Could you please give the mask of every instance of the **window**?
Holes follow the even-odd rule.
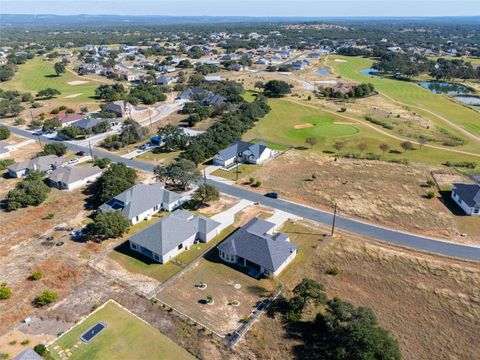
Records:
[[[137,245],[133,243],[131,243],[131,245],[132,249],[137,250]]]
[[[138,223],[139,219],[139,216],[136,216],[136,220]]]
[[[183,247],[183,243],[178,245],[178,250],[181,250]]]
[[[153,256],[155,260],[159,261],[159,256],[158,255],[154,253]]]

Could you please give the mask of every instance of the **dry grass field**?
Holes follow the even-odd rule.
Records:
[[[381,325],[391,332],[398,341],[405,359],[477,359],[477,337],[480,315],[480,265],[422,254],[339,232],[333,240],[321,240],[322,229],[299,223],[288,225],[282,230],[288,233],[292,241],[300,245],[299,259],[280,276],[287,289],[286,295],[305,276],[324,283],[330,296],[337,296],[358,306],[367,306],[373,309]],[[264,316],[247,335],[243,346],[254,352],[258,359],[292,359],[292,348],[299,341],[290,339],[282,323],[282,315],[277,313],[274,317]],[[334,266],[341,268],[341,274],[336,276],[326,275],[326,270]]]

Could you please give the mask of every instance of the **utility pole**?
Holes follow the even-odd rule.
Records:
[[[151,109],[149,106],[149,113],[150,127],[152,126],[152,120],[151,113]]]
[[[40,135],[37,135],[37,139],[39,144],[43,150],[43,146],[42,143],[40,139]]]
[[[337,208],[337,204],[335,201],[334,206],[334,211],[332,224],[331,233],[331,237],[335,236],[334,235],[335,227],[336,218]]]
[[[203,169],[204,184],[206,184],[206,168]]]
[[[90,154],[92,160],[94,160],[94,158],[93,154],[90,139],[88,142],[89,146]]]
[[[235,160],[236,164],[236,181],[238,181],[239,177],[239,161],[237,160]]]

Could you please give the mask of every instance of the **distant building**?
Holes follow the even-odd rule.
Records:
[[[24,176],[27,176],[30,171],[39,171],[50,172],[61,166],[66,160],[64,157],[59,157],[55,155],[47,155],[15,163],[8,167],[9,176],[17,178]]]
[[[66,166],[55,169],[49,176],[48,179],[51,184],[59,189],[70,190],[83,186],[98,179],[101,175],[102,171],[99,167],[95,166],[91,167],[74,167]]]
[[[177,79],[176,78],[163,75],[160,76],[156,78],[156,83],[164,86],[168,86],[176,82]]]
[[[467,215],[476,216],[480,216],[480,184],[461,184],[457,183],[453,185],[451,197],[463,210]]]
[[[85,116],[86,115],[76,114],[70,114],[66,113],[66,114],[57,115],[56,118],[61,122],[61,126],[64,127],[65,127],[69,126],[78,121],[83,119]]]
[[[213,164],[218,166],[227,167],[234,164],[235,162],[242,163],[260,164],[260,163],[273,156],[273,151],[263,143],[257,143],[257,144],[241,141],[237,141],[230,146],[218,152],[213,159]]]
[[[114,101],[107,104],[106,107],[107,111],[115,113],[118,117],[129,117],[134,113],[135,109],[133,105],[124,100],[120,100],[118,101]]]

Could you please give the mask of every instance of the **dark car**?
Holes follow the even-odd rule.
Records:
[[[266,193],[265,196],[273,199],[277,199],[278,198],[278,194],[275,192],[268,192],[270,193]]]

